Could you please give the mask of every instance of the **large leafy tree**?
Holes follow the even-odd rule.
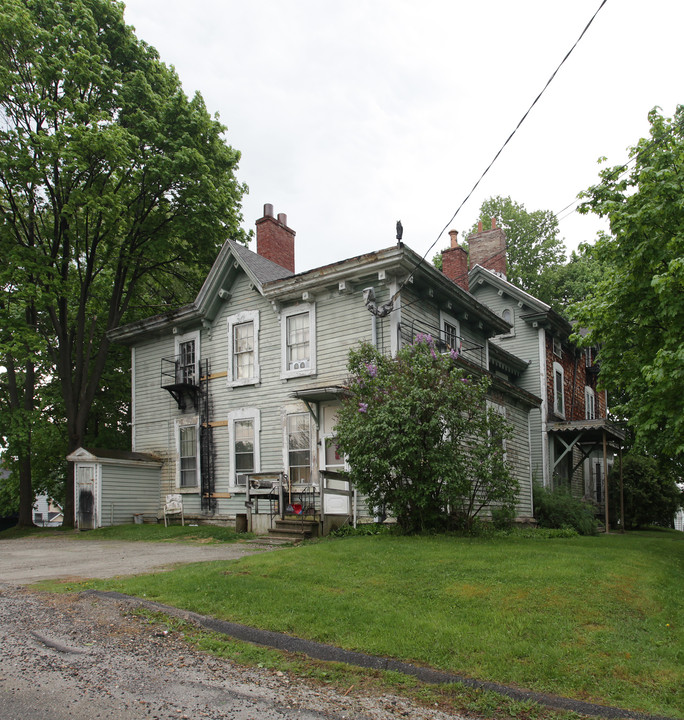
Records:
[[[552,282],[548,276],[549,271],[554,270],[565,262],[565,248],[559,233],[557,217],[549,210],[540,210],[528,211],[523,204],[515,201],[508,197],[495,196],[485,200],[481,205],[478,220],[482,222],[485,228],[490,227],[491,218],[496,218],[498,226],[505,230],[507,243],[507,280],[545,302],[553,303]],[[468,234],[477,232],[478,222],[476,222]]]
[[[240,154],[224,143],[224,127],[209,115],[199,94],[188,100],[174,71],[163,64],[154,49],[138,39],[123,20],[123,4],[109,0],[0,0],[0,247],[6,268],[2,288],[5,300],[0,312],[22,329],[18,336],[3,332],[0,351],[8,387],[22,388],[11,410],[26,420],[35,406],[36,386],[54,376],[58,382],[69,451],[83,443],[94,402],[101,393],[110,350],[106,332],[139,312],[150,314],[145,305],[188,301],[225,236],[239,237],[240,201],[246,188],[234,178]],[[28,444],[15,442],[9,451],[30,471],[30,436]],[[73,522],[73,477],[67,476],[65,522]],[[36,362],[49,368],[50,375],[36,376]]]
[[[602,264],[603,277],[591,295],[576,307],[577,319],[590,330],[587,341],[600,345],[601,381],[621,401],[615,411],[627,418],[634,431],[636,450],[672,460],[684,460],[684,260],[684,107],[680,106],[673,119],[664,117],[656,110],[650,113],[650,138],[641,139],[631,150],[629,165],[602,170],[600,182],[585,192],[582,210],[610,219],[610,233],[598,238],[594,251]]]
[[[622,458],[623,503],[625,512],[624,525],[627,530],[648,525],[657,525],[672,528],[675,514],[684,502],[684,495],[677,485],[677,476],[669,463],[661,464],[656,459],[629,453]],[[612,522],[616,523],[620,507],[620,467],[618,463],[614,468],[609,482]]]
[[[411,532],[445,527],[451,513],[467,528],[485,507],[495,504],[511,507],[515,501],[517,483],[511,475],[505,459],[505,441],[511,430],[503,416],[487,403],[488,381],[484,378],[478,382],[467,376],[450,355],[438,353],[430,336],[418,336],[414,344],[400,350],[395,358],[386,357],[369,344],[350,352],[349,368],[351,373],[349,393],[342,402],[336,430],[339,445],[348,458],[350,479],[359,490],[367,495],[372,506],[384,507],[395,517],[404,531]]]

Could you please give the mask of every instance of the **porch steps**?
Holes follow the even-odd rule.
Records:
[[[308,539],[319,536],[319,523],[315,520],[308,520],[295,516],[275,520],[275,527],[269,529],[269,537],[291,540],[292,541]]]

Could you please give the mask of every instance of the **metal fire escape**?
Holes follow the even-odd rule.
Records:
[[[215,496],[215,455],[213,439],[213,429],[211,423],[212,406],[209,386],[210,364],[208,359],[201,359],[196,365],[194,360],[189,364],[180,356],[161,359],[161,387],[170,393],[176,402],[179,410],[184,413],[189,404],[197,411],[199,428],[200,452],[199,464],[200,468],[200,486],[201,508],[204,513],[210,514],[216,511],[217,502]]]

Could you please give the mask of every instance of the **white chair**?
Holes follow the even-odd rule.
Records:
[[[166,497],[166,501],[163,507],[165,527],[168,527],[167,517],[171,515],[176,515],[180,514],[183,527],[184,525],[184,517],[182,500],[182,496],[179,494],[168,494]]]

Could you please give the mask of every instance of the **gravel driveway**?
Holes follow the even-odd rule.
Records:
[[[3,720],[155,720],[209,718],[213,720],[389,720],[403,717],[418,720],[447,720],[453,716],[417,706],[393,695],[370,696],[349,692],[345,694],[279,672],[241,667],[225,660],[193,650],[175,630],[166,634],[131,612],[131,604],[90,595],[56,595],[34,592],[18,585],[49,577],[101,577],[161,568],[180,560],[228,559],[259,550],[250,546],[190,546],[182,544],[106,542],[68,539],[33,539],[0,541],[0,646],[3,650],[0,671],[0,714]]]
[[[73,535],[0,540],[0,581],[23,585],[47,579],[62,578],[105,578],[120,575],[129,575],[169,569],[176,564],[201,561],[237,559],[246,555],[266,551],[270,547],[239,543],[211,544],[206,545],[183,543],[155,542],[133,542],[84,539],[75,533]]]

